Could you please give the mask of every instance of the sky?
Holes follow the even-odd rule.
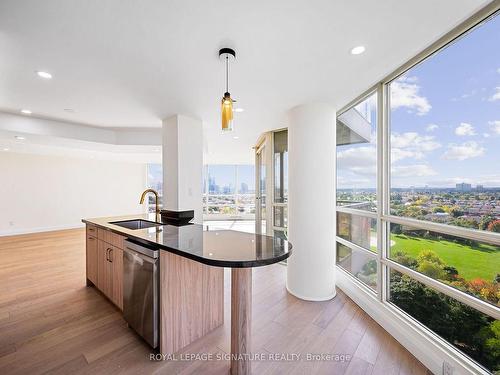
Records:
[[[390,84],[391,102],[390,124],[391,128],[391,187],[425,186],[436,187],[454,187],[456,183],[465,182],[500,188],[500,17],[495,17],[467,34],[447,47],[405,73]],[[372,109],[372,143],[338,147],[338,188],[358,188],[375,187],[376,160],[375,156],[376,112]],[[372,97],[369,101],[372,105],[377,101]]]
[[[220,186],[221,189],[226,186],[231,187],[231,192],[233,192],[236,185],[236,174],[235,165],[208,165],[208,169],[209,177],[214,179],[216,184]],[[241,183],[247,183],[249,191],[253,191],[255,186],[255,170],[253,165],[238,165],[238,186],[236,187],[241,188]]]

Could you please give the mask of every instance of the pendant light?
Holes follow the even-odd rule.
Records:
[[[233,130],[233,103],[237,101],[232,99],[229,92],[228,83],[229,77],[228,79],[229,57],[235,58],[235,51],[230,48],[223,48],[219,50],[219,58],[223,58],[225,61],[226,83],[226,89],[224,94],[222,98],[221,113],[221,117],[222,129],[224,132]]]

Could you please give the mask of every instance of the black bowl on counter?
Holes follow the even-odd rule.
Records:
[[[177,211],[171,210],[161,210],[160,213],[161,217],[161,221],[166,224],[179,225],[184,225],[189,223],[194,217],[194,210]]]

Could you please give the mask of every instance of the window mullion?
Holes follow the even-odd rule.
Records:
[[[384,203],[383,180],[382,176],[384,175],[383,154],[384,154],[383,139],[384,134],[383,130],[384,126],[383,115],[383,105],[384,101],[383,92],[383,85],[379,84],[377,88],[377,103],[376,107],[377,113],[377,147],[377,162],[376,185],[377,189],[376,193],[377,199],[377,296],[380,301],[384,301],[384,292],[385,286],[383,281],[385,272],[384,270],[382,260],[384,256],[383,252],[385,247],[384,222],[383,223],[382,218]]]
[[[372,257],[377,257],[377,253],[375,253],[372,251],[356,244],[347,240],[346,240],[341,237],[336,236],[336,241],[341,244],[352,249],[360,251],[365,253]]]
[[[337,212],[339,212],[354,215],[366,217],[370,218],[375,219],[379,218],[380,215],[377,213],[369,211],[366,211],[355,209],[350,208],[342,206],[337,206],[336,208]]]

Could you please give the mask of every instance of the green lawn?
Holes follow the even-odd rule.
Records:
[[[445,240],[435,240],[403,235],[396,235],[392,234],[391,239],[395,242],[391,249],[393,251],[403,251],[416,258],[421,250],[432,250],[448,265],[455,267],[461,276],[467,279],[481,278],[485,280],[492,281],[498,272],[500,274],[500,247],[491,245],[482,244],[475,248],[459,244]]]

